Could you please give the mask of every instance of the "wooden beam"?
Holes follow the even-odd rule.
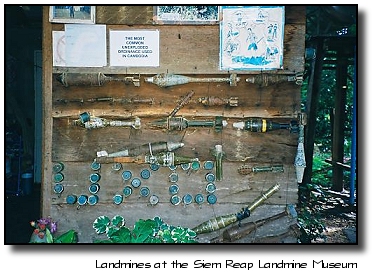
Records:
[[[303,182],[305,184],[311,182],[312,172],[314,144],[317,108],[319,96],[319,91],[321,79],[320,79],[322,71],[323,66],[324,50],[324,41],[322,38],[317,41],[316,50],[316,58],[312,61],[311,66],[311,75],[309,78],[308,90],[307,95],[307,117],[308,115],[307,124],[305,130],[305,158],[307,165],[304,175]]]
[[[351,167],[349,165],[339,162],[334,162],[330,159],[325,159],[325,162],[330,164],[332,165],[336,164],[340,166],[345,170],[350,171]]]
[[[343,167],[336,162],[343,162],[344,150],[345,114],[346,97],[347,85],[347,62],[342,53],[340,57],[340,51],[338,54],[339,56],[336,71],[336,86],[335,103],[333,123],[332,138],[332,155],[333,171],[332,186],[332,190],[337,191],[343,191]]]
[[[42,129],[43,133],[42,152],[42,176],[41,199],[41,216],[45,217],[51,215],[50,205],[45,201],[50,201],[51,197],[52,175],[52,128],[53,124],[52,113],[52,43],[52,25],[49,21],[49,6],[43,6],[43,44],[42,49],[43,59],[42,64],[43,68],[42,81],[42,87],[43,93],[42,97],[43,113],[43,120]]]

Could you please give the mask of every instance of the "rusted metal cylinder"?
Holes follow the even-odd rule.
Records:
[[[258,198],[254,201],[247,207],[250,211],[251,212],[256,208],[262,204],[263,203],[276,192],[279,190],[280,186],[278,183],[274,185],[274,186],[269,189]]]
[[[262,73],[260,74],[246,79],[246,82],[255,84],[259,86],[260,87],[266,87],[270,85],[282,83],[287,82],[294,82],[299,85],[303,84],[303,80],[302,73],[291,74],[272,74]]]
[[[66,87],[73,86],[103,86],[106,82],[111,81],[120,81],[126,84],[132,83],[136,86],[140,86],[140,78],[136,77],[125,77],[123,78],[107,76],[100,72],[96,73],[73,73],[66,72],[59,74],[56,78],[60,83]]]
[[[238,106],[238,97],[221,98],[216,96],[205,96],[207,97],[202,97],[198,98],[198,102],[204,105],[205,106],[227,106],[234,107]]]
[[[102,86],[107,81],[107,77],[102,73],[61,73],[61,74],[57,76],[57,80],[62,83],[65,87],[74,86]]]

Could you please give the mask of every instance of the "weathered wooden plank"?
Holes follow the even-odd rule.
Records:
[[[175,26],[171,25],[159,25],[155,26],[141,25],[129,26],[115,25],[113,26],[107,26],[107,34],[110,29],[119,30],[159,30],[160,36],[160,44],[159,48],[160,63],[160,67],[113,67],[109,66],[105,67],[87,68],[67,67],[54,67],[53,72],[58,73],[70,70],[76,72],[85,72],[98,71],[107,74],[155,74],[162,73],[185,74],[223,74],[229,71],[219,69],[219,46],[220,34],[219,25],[198,25],[193,27],[186,25],[179,25]],[[303,63],[304,59],[305,47],[303,39],[305,35],[305,25],[297,25],[285,24],[284,47],[284,53],[283,68],[290,71],[299,72],[303,71],[304,67]],[[239,71],[245,73],[258,73],[259,71],[246,71]],[[107,54],[109,54],[109,44],[107,40]]]
[[[99,116],[125,116],[135,115],[139,116],[154,115],[168,115],[175,107],[180,99],[193,89],[195,93],[190,102],[179,111],[177,115],[194,116],[214,116],[219,114],[228,117],[258,116],[270,118],[275,117],[292,117],[297,115],[300,110],[300,101],[299,86],[292,82],[286,82],[262,87],[246,82],[247,78],[253,77],[253,75],[239,75],[240,81],[235,88],[225,83],[193,83],[165,88],[143,82],[144,78],[141,78],[141,87],[136,87],[117,82],[112,82],[100,87],[91,87],[71,86],[66,88],[55,81],[55,92],[53,98],[53,117],[78,117],[79,112],[86,111],[92,111]],[[197,99],[207,96],[217,96],[221,98],[238,97],[238,107],[221,106],[205,107]],[[114,102],[87,102],[88,99],[106,97],[118,99],[126,99],[126,104],[118,101]],[[131,99],[153,100],[153,104],[128,103]],[[82,100],[85,102],[68,102],[72,100]],[[200,75],[194,75],[190,77],[208,77]],[[228,77],[228,75],[221,75],[217,77]]]
[[[49,6],[43,6],[43,29],[42,38],[44,43],[42,47],[43,55],[43,69],[42,88],[43,92],[42,97],[43,115],[42,132],[43,130],[42,140],[42,173],[41,208],[42,216],[50,216],[50,207],[49,203],[46,203],[44,199],[50,196],[51,175],[52,167],[52,137],[53,131],[52,127],[53,123],[52,114],[52,52],[52,45],[52,26],[49,22]]]

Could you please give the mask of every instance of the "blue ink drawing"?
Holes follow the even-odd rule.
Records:
[[[220,70],[259,70],[282,69],[283,65],[283,50],[284,28],[284,6],[222,6],[222,21],[220,27]]]

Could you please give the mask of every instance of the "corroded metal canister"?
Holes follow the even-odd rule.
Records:
[[[91,164],[90,166],[93,171],[97,171],[100,170],[101,166],[101,163],[100,163],[95,160],[91,163]]]
[[[202,97],[198,98],[198,102],[204,105],[205,106],[227,106],[234,107],[238,106],[238,97],[220,98],[222,97],[214,96],[205,96],[207,97]]]
[[[53,189],[56,194],[61,194],[63,192],[64,188],[65,187],[61,184],[55,184]]]
[[[60,172],[56,173],[54,175],[54,181],[55,183],[59,183],[63,181],[64,179],[64,175]]]
[[[144,188],[143,186],[140,190],[140,195],[144,197],[147,197],[150,193],[150,192],[149,188],[144,186]]]
[[[67,195],[66,199],[66,203],[69,204],[75,204],[77,200],[77,197],[78,196],[74,195],[70,194],[72,195]]]
[[[277,84],[285,82],[294,82],[298,85],[302,85],[303,81],[303,74],[301,73],[285,74],[272,74],[262,73],[260,74],[246,79],[246,82],[255,84],[261,87],[265,87],[273,84]]]
[[[91,195],[88,197],[88,204],[91,205],[96,205],[98,203],[99,199],[99,197],[95,194]]]
[[[102,73],[61,73],[61,74],[57,76],[57,80],[62,83],[65,87],[74,86],[102,86],[105,82],[105,78],[106,76]]]
[[[96,194],[99,190],[100,189],[100,185],[97,183],[92,183],[89,187],[89,189],[88,187],[90,193],[92,194]]]
[[[92,173],[91,175],[90,173],[89,180],[91,183],[95,183],[99,182],[99,181],[101,177],[102,176],[98,173]]]
[[[157,195],[153,194],[152,194],[149,199],[150,205],[155,206],[157,203],[158,205],[159,199],[159,197]]]
[[[53,172],[56,173],[62,172],[64,168],[64,164],[61,162],[56,162],[58,163],[54,163],[53,166]]]
[[[70,73],[66,72],[58,75],[56,78],[60,83],[66,87],[73,86],[103,86],[106,82],[113,81],[120,81],[126,84],[132,83],[136,86],[140,86],[140,77],[126,77],[122,78],[107,76],[100,72],[96,73]]]

